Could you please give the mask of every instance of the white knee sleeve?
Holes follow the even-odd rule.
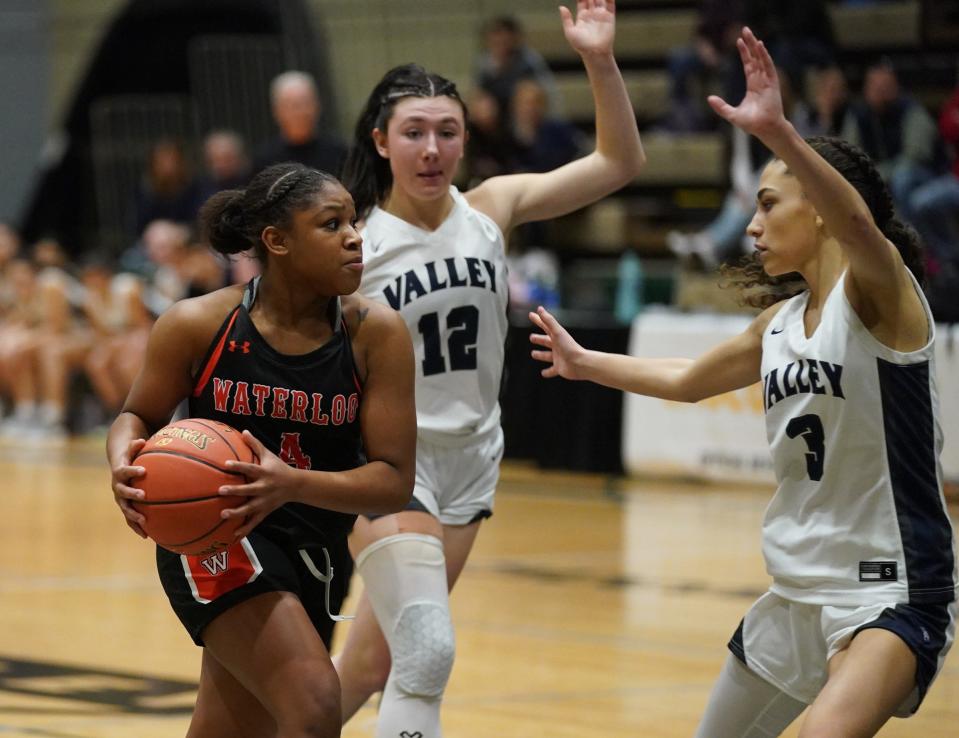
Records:
[[[356,568],[363,578],[367,595],[390,649],[392,662],[391,680],[400,692],[412,697],[436,698],[442,695],[451,672],[455,649],[453,629],[450,616],[445,557],[441,541],[432,536],[420,534],[398,534],[375,542],[362,551],[356,561]]]

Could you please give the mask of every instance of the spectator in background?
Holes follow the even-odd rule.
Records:
[[[157,220],[149,224],[136,244],[120,256],[120,270],[135,275],[145,281],[144,300],[155,317],[161,315],[172,303],[187,295],[188,284],[184,274],[190,240],[190,230],[185,225],[166,220]]]
[[[2,274],[1,292],[5,297],[6,305],[0,325],[0,390],[10,402],[11,410],[0,425],[0,436],[17,437],[30,431],[37,412],[38,389],[35,384],[35,374],[28,366],[35,345],[33,332],[42,322],[42,310],[38,299],[37,268],[29,259],[15,258],[6,264]]]
[[[752,137],[738,127],[732,126],[729,167],[730,188],[725,197],[719,213],[703,230],[689,234],[671,230],[666,237],[667,245],[674,254],[681,257],[696,256],[705,268],[714,269],[724,262],[735,260],[744,253],[752,253],[755,240],[747,235],[746,229],[756,210],[756,196],[760,176],[771,156],[770,152],[756,137]],[[811,117],[804,101],[798,98],[788,76],[782,70],[778,70],[780,75],[780,90],[785,117],[791,121],[805,121]],[[795,126],[801,136],[810,136],[814,133],[797,122]]]
[[[692,39],[688,45],[672,49],[668,62],[670,82],[670,110],[662,126],[671,132],[681,133],[714,130],[719,123],[706,103],[707,94],[718,93],[728,99],[739,98],[743,95],[742,77],[735,41],[741,31],[743,13],[742,0],[701,0],[698,9],[698,17]]]
[[[66,260],[63,250],[55,240],[45,238],[32,248],[32,263],[24,266],[16,276],[15,289],[16,302],[5,333],[0,371],[14,401],[14,414],[4,425],[3,434],[21,440],[61,440],[66,437],[66,415],[69,380],[73,369],[79,367],[94,340],[85,317],[86,291],[80,281],[73,276],[73,268]]]
[[[895,71],[888,60],[882,60],[867,68],[863,85],[862,100],[851,105],[843,126],[842,137],[866,151],[889,186],[897,209],[911,222],[912,216],[909,207],[909,200],[913,190],[932,179],[938,166],[937,158],[942,156],[934,120],[918,102],[901,91]]]
[[[546,92],[537,80],[529,78],[521,80],[516,84],[513,95],[511,128],[513,145],[513,162],[510,170],[517,173],[529,172],[540,173],[552,171],[578,158],[583,152],[578,131],[575,127],[565,121],[549,116]],[[551,220],[537,220],[520,225],[516,230],[520,248],[540,247],[548,244]]]
[[[17,257],[21,247],[21,242],[19,234],[13,227],[4,222],[0,221],[0,274],[2,274],[7,264]]]
[[[481,88],[477,88],[472,91],[467,103],[469,112],[469,138],[467,142],[463,171],[464,189],[470,189],[490,177],[510,173],[513,160],[513,142],[508,130],[503,128],[500,123],[498,103],[492,94]]]
[[[204,140],[204,157],[206,172],[201,182],[201,200],[205,201],[218,191],[229,189],[243,189],[251,175],[251,166],[243,138],[236,132],[226,129],[211,131]],[[259,263],[252,251],[230,256],[227,266],[223,264],[221,258],[209,249],[204,248],[190,254],[191,270],[195,271],[192,288],[188,293],[190,297],[225,286],[216,271],[227,270],[225,284],[247,282],[259,273]]]
[[[86,357],[84,369],[97,397],[108,416],[112,416],[119,411],[134,380],[142,365],[149,333],[154,321],[154,316],[147,306],[146,288],[144,282],[134,274],[122,273],[114,276],[110,282],[108,295],[100,291],[102,306],[94,326],[100,336]]]
[[[837,66],[819,68],[812,74],[811,87],[808,97],[809,102],[795,122],[798,128],[802,130],[804,136],[840,136],[849,107],[848,85],[842,69]]]
[[[779,69],[788,75],[795,91],[800,97],[805,95],[804,82],[807,69],[834,65],[836,58],[836,44],[831,21],[825,0],[744,0],[743,23],[762,39]]]
[[[5,357],[15,336],[18,332],[18,313],[25,307],[20,304],[18,285],[21,280],[17,273],[23,271],[23,266],[28,263],[18,258],[21,250],[21,241],[19,232],[7,223],[0,221],[0,419],[4,416],[8,409],[6,401],[10,398],[10,388],[5,369],[7,362]],[[27,274],[32,279],[32,269],[28,269]]]
[[[182,143],[172,139],[161,139],[154,143],[150,150],[144,177],[136,197],[135,231],[138,237],[150,222],[161,219],[189,225],[193,224],[201,202],[199,188]]]
[[[569,123],[549,115],[547,93],[538,80],[529,77],[516,83],[512,100],[512,138],[514,145],[514,172],[546,172],[557,168],[579,157],[583,149],[577,129]]]
[[[935,263],[930,265],[932,273],[942,273],[944,281],[959,288],[959,86],[941,109],[939,121],[939,131],[951,155],[952,167],[950,171],[923,184],[909,195],[908,216],[922,236]]]
[[[559,112],[558,98],[552,73],[541,55],[525,43],[523,30],[517,19],[511,16],[499,16],[488,21],[483,30],[484,50],[477,60],[475,78],[477,86],[491,94],[496,100],[499,110],[500,125],[503,130],[508,130],[512,114],[511,106],[516,85],[519,81],[532,78],[539,82],[546,94],[549,104],[549,112],[556,116]]]
[[[318,126],[322,109],[322,105],[314,79],[310,74],[300,71],[287,71],[275,77],[271,83],[270,94],[273,117],[278,127],[278,135],[259,152],[254,165],[255,172],[275,163],[296,162],[338,176],[347,152],[346,144],[337,137],[320,130]]]
[[[6,272],[10,266],[18,257],[21,247],[20,235],[16,230],[6,223],[0,221],[0,336],[2,336],[4,314],[13,306],[14,299]]]
[[[203,151],[205,172],[200,182],[200,198],[203,203],[215,193],[225,189],[241,188],[250,179],[250,163],[243,138],[236,132],[226,129],[213,131],[206,136],[203,143]]]

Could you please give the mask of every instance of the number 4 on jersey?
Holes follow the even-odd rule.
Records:
[[[279,458],[289,465],[301,469],[311,469],[311,458],[302,449],[300,443],[300,433],[296,432],[283,432],[281,439]]]

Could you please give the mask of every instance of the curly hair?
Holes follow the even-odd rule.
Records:
[[[890,192],[874,163],[862,149],[842,139],[818,136],[806,139],[807,143],[854,187],[865,202],[877,226],[886,238],[895,245],[907,267],[922,285],[925,276],[921,242],[917,233],[896,216]],[[764,308],[804,291],[809,286],[797,272],[775,277],[766,274],[756,252],[744,257],[736,265],[724,265],[721,271],[724,286],[734,286],[742,291],[741,302],[751,307]]]

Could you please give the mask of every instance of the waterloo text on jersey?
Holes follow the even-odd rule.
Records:
[[[830,394],[835,397],[845,399],[841,384],[843,365],[808,358],[798,360],[772,370],[763,377],[763,392],[765,409],[769,410],[773,405],[788,397],[800,394]]]
[[[213,377],[214,406],[217,411],[239,415],[253,415],[264,417],[269,409],[269,417],[322,426],[331,425],[337,426],[355,422],[360,396],[355,392],[348,395],[338,394],[326,399],[323,394],[314,392],[309,394],[303,391],[254,383],[224,379]]]
[[[472,287],[487,288],[496,293],[495,265],[490,261],[473,257],[449,257],[440,262],[428,262],[419,271],[412,269],[395,278],[395,286],[385,286],[384,294],[391,307],[397,310],[414,300],[431,292],[453,287]]]

